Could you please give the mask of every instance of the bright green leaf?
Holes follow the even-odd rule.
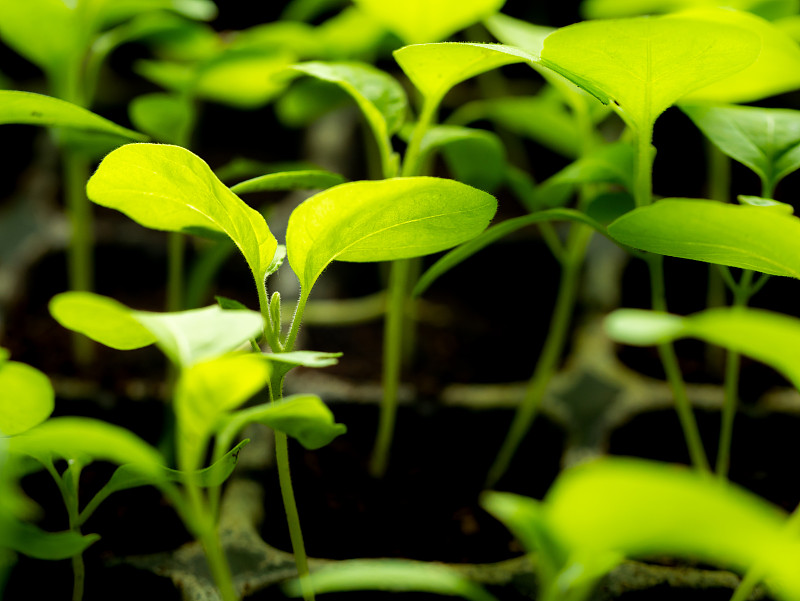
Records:
[[[457,180],[490,193],[502,183],[506,169],[505,149],[497,135],[489,131],[456,126],[441,125],[430,128],[425,134],[421,143],[420,152],[423,157],[429,156],[439,149]]]
[[[315,395],[302,394],[287,397],[282,400],[241,410],[230,415],[222,427],[228,432],[237,432],[250,423],[261,423],[295,438],[307,449],[314,450],[327,445],[335,438],[345,433],[347,429],[344,425],[336,423],[330,409]]]
[[[796,13],[798,9],[797,0],[728,0],[721,2],[702,0],[584,0],[581,4],[581,12],[584,17],[591,19],[599,19],[625,17],[656,13],[664,13],[694,7],[706,7],[710,5],[718,5],[755,13],[763,17],[772,19],[784,15]]]
[[[682,99],[689,102],[716,102],[739,103],[756,101],[774,95],[793,91],[800,88],[800,46],[777,26],[750,12],[702,8],[681,12],[676,16],[702,20],[714,27],[719,22],[742,27],[759,36],[761,43],[761,51],[755,61],[748,67],[726,78],[692,92]]]
[[[205,162],[188,150],[176,146],[148,144],[130,144],[115,150],[105,158],[87,184],[87,194],[93,202],[122,212],[145,227],[161,230],[185,232],[204,230],[224,233],[235,243],[244,256],[257,282],[262,282],[276,252],[277,244],[262,215],[247,205],[219,181]]]
[[[374,559],[372,560],[353,560],[341,561],[314,571],[310,577],[310,584],[316,593],[343,592],[366,590],[374,590],[398,592],[421,592],[460,597],[474,601],[496,601],[495,597],[479,585],[472,582],[453,569],[443,565],[396,559]],[[303,594],[298,580],[292,580],[283,587],[289,596],[298,597]]]
[[[720,308],[707,310],[685,317],[639,310],[618,310],[608,316],[605,323],[606,330],[613,339],[630,344],[650,345],[686,337],[693,337],[752,357],[778,370],[800,390],[800,366],[795,359],[800,351],[800,319],[764,310],[744,308]]]
[[[463,81],[490,70],[506,65],[524,62],[535,65],[538,57],[514,47],[496,44],[460,43],[431,43],[406,46],[393,52],[395,59],[415,86],[430,103],[437,103],[454,86]]]
[[[319,193],[298,206],[290,217],[287,232],[287,248],[289,261],[306,295],[327,265],[334,260],[357,262],[385,261],[421,256],[450,248],[475,236],[485,229],[496,210],[496,201],[491,195],[455,181],[425,177],[414,177],[374,181],[361,181],[344,184]]]
[[[134,140],[145,140],[146,136],[118,125],[85,109],[71,103],[45,95],[13,90],[0,90],[0,124],[8,124],[12,123],[59,127],[66,127],[111,134]]]
[[[649,130],[660,113],[686,94],[733,74],[753,63],[760,51],[759,35],[737,26],[669,16],[583,22],[561,28],[546,38],[541,56],[541,63],[558,72],[606,103],[613,103],[629,123],[641,130]]]
[[[216,17],[218,12],[216,4],[211,0],[92,0],[95,10],[101,14],[103,24],[107,25],[129,19],[139,14],[163,10],[170,10],[191,19],[209,21]]]
[[[0,362],[0,436],[13,436],[26,431],[38,425],[47,419],[53,411],[55,396],[53,388],[47,376],[38,370],[24,363],[6,360]]]
[[[345,91],[354,99],[365,116],[377,139],[382,140],[387,139],[399,130],[404,121],[407,109],[407,97],[401,85],[389,75],[369,65],[358,63],[324,62],[309,62],[295,65],[293,69],[299,72],[336,85]]]
[[[740,204],[767,208],[781,212],[788,215],[792,215],[794,212],[794,208],[791,204],[785,203],[768,198],[745,195],[738,195],[737,199]]]
[[[682,105],[681,108],[710,141],[724,153],[750,168],[760,177],[765,190],[772,191],[781,179],[800,167],[800,111],[795,110],[722,105]]]
[[[383,0],[355,0],[356,5],[397,35],[406,43],[438,42],[500,10],[506,0],[440,0],[433,2],[426,0],[407,0],[401,3],[388,3]]]
[[[295,170],[282,172],[271,173],[250,179],[230,187],[232,191],[237,194],[253,192],[279,190],[310,189],[324,189],[344,183],[345,179],[341,175],[323,170]]]
[[[243,403],[268,385],[270,374],[270,366],[258,353],[224,355],[195,364],[182,370],[175,388],[174,402],[178,431],[178,464],[181,470],[190,471],[198,469],[204,457],[208,440],[215,430],[218,422],[223,416]]]
[[[127,463],[136,464],[144,473],[157,474],[165,461],[159,452],[134,434],[124,428],[95,419],[80,417],[58,417],[50,419],[34,428],[9,439],[9,450],[13,453],[23,454],[42,459],[55,458],[85,458],[110,462],[122,465]]]
[[[154,139],[163,142],[179,145],[189,139],[191,129],[195,120],[194,107],[187,99],[178,95],[159,93],[151,93],[134,98],[129,104],[129,116],[137,128],[145,132]]]
[[[635,248],[665,255],[754,270],[769,274],[800,278],[800,218],[759,207],[734,205],[713,201],[686,199],[664,199],[646,207],[640,207],[622,216],[608,227],[609,235],[622,244]]]

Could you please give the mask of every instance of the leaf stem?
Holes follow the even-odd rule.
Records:
[[[525,395],[520,404],[514,417],[508,433],[488,473],[485,488],[492,488],[506,472],[517,449],[530,428],[531,424],[543,401],[547,387],[558,367],[567,337],[576,300],[581,270],[587,246],[593,232],[591,228],[578,224],[572,226],[566,246],[556,303],[543,349],[527,387]]]
[[[635,128],[637,141],[636,164],[634,197],[636,206],[639,207],[646,206],[652,203],[652,175],[654,155],[654,150],[652,146],[653,127],[653,123],[649,122],[644,126],[640,128]]]
[[[168,262],[167,269],[167,285],[166,308],[168,312],[180,311],[183,307],[184,301],[184,280],[183,276],[184,268],[185,242],[185,235],[179,232],[169,232],[167,242],[168,246],[167,251],[167,258]]]

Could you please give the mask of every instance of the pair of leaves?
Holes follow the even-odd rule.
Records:
[[[606,330],[612,338],[620,342],[636,345],[654,345],[687,337],[696,338],[752,357],[780,371],[796,388],[800,389],[800,366],[796,361],[800,348],[800,319],[764,310],[744,308],[711,309],[685,317],[669,314],[629,309],[618,310],[608,316],[605,323]]]
[[[765,569],[766,581],[772,590],[784,599],[795,599],[800,592],[800,578],[795,567],[800,557],[800,542],[786,527],[786,516],[782,511],[747,491],[732,484],[723,485],[697,472],[685,468],[635,459],[605,458],[580,465],[562,472],[542,502],[509,493],[488,493],[483,499],[484,507],[509,527],[529,551],[538,551],[540,559],[551,563],[555,571],[545,582],[544,598],[560,598],[571,589],[585,588],[624,557],[642,557],[668,555],[706,562],[742,571],[757,565]]]

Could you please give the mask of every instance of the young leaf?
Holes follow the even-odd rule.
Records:
[[[611,337],[621,342],[638,345],[652,345],[686,337],[693,337],[752,357],[778,370],[800,390],[800,366],[795,359],[800,350],[800,319],[764,310],[744,308],[720,308],[707,310],[686,317],[629,309],[615,311],[606,318],[605,327]]]
[[[105,158],[87,184],[87,194],[93,202],[122,212],[145,227],[161,230],[185,232],[207,231],[224,233],[235,243],[244,256],[257,282],[262,282],[276,252],[277,244],[262,215],[247,205],[219,181],[205,162],[189,151],[177,146],[149,144],[130,144],[117,149]]]
[[[49,379],[40,371],[23,363],[5,360],[0,362],[0,437],[7,436],[14,436],[30,429],[45,421],[53,411],[54,407],[55,394]]]
[[[765,568],[766,580],[775,593],[792,600],[800,593],[800,577],[795,569],[800,556],[800,542],[786,526],[785,513],[747,491],[732,484],[724,485],[697,472],[681,467],[634,459],[607,458],[582,464],[561,474],[542,502],[541,518],[548,531],[570,555],[587,558],[617,553],[630,557],[667,555],[689,558],[742,571],[756,565]],[[507,493],[492,493],[513,502],[515,496]]]
[[[82,535],[76,531],[53,532],[47,532],[33,525],[13,519],[0,521],[3,530],[0,541],[0,549],[8,548],[33,558],[47,560],[56,560],[67,559],[79,555],[100,538],[97,534]]]
[[[497,135],[489,131],[456,126],[441,125],[430,128],[425,134],[421,143],[420,152],[423,157],[429,156],[437,150],[440,150],[457,180],[490,193],[502,183],[507,166],[504,147]]]
[[[270,361],[274,374],[284,375],[296,367],[301,366],[311,368],[322,368],[337,364],[341,353],[322,352],[312,351],[291,351],[293,352],[275,353],[269,353],[263,355],[266,360]]]
[[[768,198],[745,195],[738,195],[737,199],[740,204],[745,205],[767,208],[778,211],[787,215],[791,215],[794,213],[794,209],[793,205]]]
[[[688,93],[733,74],[753,63],[760,51],[760,41],[758,35],[733,25],[674,17],[644,17],[618,20],[583,22],[561,28],[546,38],[541,55],[541,63],[563,75],[607,104],[612,102],[627,121],[639,130],[649,130],[660,113]]]
[[[345,178],[338,174],[323,170],[293,170],[284,172],[270,173],[238,183],[230,188],[234,193],[239,194],[253,192],[279,190],[312,189],[326,189],[345,182]]]
[[[432,43],[406,46],[393,52],[395,59],[415,86],[430,103],[437,104],[452,87],[472,77],[501,66],[524,62],[536,65],[538,57],[514,47],[497,44],[462,43]]]
[[[174,402],[178,431],[177,453],[179,468],[184,471],[192,471],[198,469],[205,455],[206,445],[218,422],[225,414],[245,402],[268,384],[270,375],[270,366],[259,354],[248,353],[244,354],[228,354],[195,364],[182,370],[175,388]]]
[[[129,116],[137,128],[148,133],[152,138],[159,141],[177,145],[188,140],[190,131],[195,120],[194,107],[190,101],[184,97],[176,94],[158,93],[152,93],[136,97],[129,103]]]
[[[584,0],[581,4],[581,12],[584,17],[590,19],[602,19],[634,16],[646,14],[664,13],[699,6],[705,6],[709,4],[703,0]],[[795,0],[728,0],[724,5],[738,10],[752,12],[765,18],[774,19],[786,15],[794,14],[798,11]]]
[[[683,199],[664,199],[646,207],[640,207],[620,217],[608,227],[608,234],[618,242],[634,248],[665,255],[754,270],[769,274],[800,278],[800,218],[760,207],[733,205],[714,201]]]
[[[396,559],[374,559],[370,560],[346,560],[314,571],[310,577],[310,583],[316,593],[343,592],[366,590],[373,590],[399,592],[421,592],[460,597],[474,601],[496,601],[495,597],[483,588],[464,577],[457,571],[444,565]],[[298,597],[302,595],[299,580],[294,580],[287,583],[283,588],[290,597]]]
[[[505,0],[439,0],[435,2],[424,0],[408,0],[399,4],[386,3],[382,0],[355,0],[356,5],[402,39],[406,43],[436,42],[447,38],[458,31],[467,27],[500,10]]]
[[[722,10],[705,7],[700,7],[678,13],[676,17],[685,17],[705,21],[713,26],[719,22],[742,27],[758,35],[761,42],[761,51],[755,61],[748,67],[726,78],[694,91],[685,96],[682,100],[692,102],[717,102],[736,103],[751,102],[779,94],[793,91],[800,88],[800,46],[777,26],[754,14],[740,10]]]
[[[771,192],[781,179],[800,167],[800,111],[783,109],[736,106],[691,105],[681,104],[681,108],[710,141],[724,153],[753,170],[761,179],[763,188]]]
[[[58,127],[66,127],[110,134],[134,140],[145,140],[146,136],[118,125],[98,115],[76,105],[59,99],[44,95],[20,91],[8,90],[0,90],[0,124],[7,124],[14,123]]]
[[[67,292],[56,295],[50,302],[50,313],[64,327],[79,332],[100,343],[121,350],[131,350],[157,343],[164,353],[177,365],[185,367],[197,362],[235,349],[251,338],[258,337],[263,330],[263,319],[259,313],[247,310],[227,311],[215,306],[181,312],[165,313],[154,313],[133,310],[112,299],[88,292]]]
[[[362,181],[343,184],[315,195],[297,207],[290,217],[286,236],[289,261],[306,295],[327,265],[334,260],[357,262],[384,261],[421,256],[447,249],[473,237],[485,229],[496,210],[496,201],[491,195],[455,181],[426,177],[414,177],[374,181]]]
[[[34,428],[9,439],[9,452],[28,455],[38,459],[61,458],[84,458],[107,461],[118,464],[136,464],[141,471],[150,474],[157,475],[164,461],[159,452],[134,434],[123,428],[95,419],[79,417],[59,417],[50,419]]]
[[[330,409],[315,395],[302,394],[287,397],[282,400],[267,404],[263,404],[234,412],[221,423],[219,430],[234,433],[238,432],[250,423],[261,423],[295,438],[307,449],[314,450],[327,445],[335,438],[347,432],[346,426],[336,423]]]
[[[355,100],[378,140],[385,140],[398,131],[403,123],[406,115],[408,101],[402,86],[391,76],[369,65],[357,63],[324,62],[309,62],[294,65],[293,69],[299,72],[336,85],[345,91]]]

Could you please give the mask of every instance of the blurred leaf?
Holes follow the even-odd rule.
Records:
[[[456,179],[464,183],[491,193],[505,180],[506,162],[504,146],[496,134],[488,131],[456,126],[441,125],[430,128],[425,134],[421,143],[420,152],[423,157],[440,150]]]
[[[0,436],[14,436],[30,429],[45,421],[50,415],[54,408],[55,393],[48,377],[38,370],[26,364],[14,361],[2,360],[0,364]]]
[[[275,106],[276,114],[282,123],[289,127],[305,127],[325,114],[346,104],[349,98],[348,94],[342,89],[322,80],[310,79],[302,79],[294,82],[276,101]]]
[[[323,170],[294,170],[263,175],[239,183],[231,187],[232,191],[237,194],[253,192],[279,190],[312,189],[324,189],[344,183],[345,179],[341,175]]]
[[[423,0],[406,0],[401,3],[388,3],[381,0],[355,0],[356,5],[399,36],[406,43],[438,42],[500,10],[506,0],[441,0],[434,2]]]
[[[769,19],[777,18],[781,16],[796,13],[800,5],[796,0],[728,0],[717,2],[708,2],[708,0],[584,0],[581,4],[581,12],[584,17],[591,19],[601,19],[625,17],[656,13],[663,13],[697,7],[705,8],[711,5],[723,6],[754,13]]]
[[[51,560],[67,559],[80,554],[101,537],[96,534],[82,535],[74,531],[54,532],[46,532],[31,524],[15,520],[2,521],[4,531],[0,549],[9,548],[25,555],[36,559]]]
[[[769,208],[783,213],[791,216],[794,212],[794,207],[790,204],[772,200],[774,199],[745,195],[738,195],[737,199],[739,203],[745,205]]]
[[[640,207],[622,216],[608,227],[609,235],[622,244],[649,252],[753,270],[768,274],[800,278],[800,218],[760,207],[733,205],[714,201],[683,199],[664,199],[646,207]]]
[[[496,201],[491,195],[455,181],[425,177],[414,177],[374,181],[362,181],[343,184],[319,193],[298,206],[290,217],[287,232],[287,246],[289,261],[306,295],[327,265],[334,260],[358,262],[386,261],[421,256],[447,249],[473,237],[485,229],[496,210]]]
[[[191,102],[179,95],[160,93],[151,93],[134,98],[129,104],[129,117],[138,129],[145,132],[155,140],[178,145],[186,144],[189,139],[195,119],[195,109]]]

